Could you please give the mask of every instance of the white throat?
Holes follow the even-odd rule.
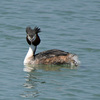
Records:
[[[32,45],[30,45],[29,49],[25,57],[24,61],[24,65],[27,64],[28,64],[32,61],[34,60],[34,56],[32,55],[34,55],[34,51],[36,48],[36,46]]]

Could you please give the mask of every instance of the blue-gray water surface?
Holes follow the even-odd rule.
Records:
[[[100,0],[43,0],[1,0],[0,3],[0,100],[100,100]],[[46,50],[50,49],[54,49],[54,48],[77,54],[81,62],[80,66],[76,68],[70,68],[58,66],[41,66],[34,70],[29,72],[30,71],[25,70],[25,66],[23,65],[23,61],[26,54],[28,50],[28,45],[25,39],[26,35],[25,28],[28,26],[34,27],[39,26],[42,32],[39,34],[41,38],[41,42],[37,49],[37,53]]]

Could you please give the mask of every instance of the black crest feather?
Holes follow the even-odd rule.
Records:
[[[37,33],[41,32],[40,28],[36,27],[33,29],[30,28],[32,27],[27,27],[26,29],[26,33],[29,34],[39,34]]]
[[[36,33],[36,34],[40,32],[41,32],[40,28],[36,27],[32,30]]]

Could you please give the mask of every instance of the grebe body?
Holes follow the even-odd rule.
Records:
[[[27,27],[26,30],[27,34],[26,39],[28,43],[30,46],[27,54],[24,60],[24,65],[29,64],[41,64],[52,65],[53,63],[53,65],[57,64],[55,65],[65,64],[73,66],[78,66],[80,62],[78,59],[77,55],[73,54],[71,54],[71,53],[56,49],[53,49],[41,52],[37,54],[35,54],[37,46],[38,44],[39,46],[40,41],[41,41],[38,35],[39,31],[40,33],[40,28],[36,27],[33,29],[32,29],[29,27]]]

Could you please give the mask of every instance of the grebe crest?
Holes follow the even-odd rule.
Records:
[[[41,52],[37,54],[35,54],[37,47],[40,43],[40,41],[41,41],[39,36],[38,33],[40,32],[40,28],[36,27],[33,29],[30,28],[32,27],[27,27],[26,30],[27,35],[26,36],[26,40],[27,42],[30,46],[27,54],[24,60],[24,65],[31,64],[31,65],[40,64],[52,65],[53,63],[54,65],[57,64],[55,65],[66,64],[72,66],[78,66],[80,63],[79,59],[78,61],[78,56],[74,54],[71,54],[71,53],[60,50],[54,49]]]

